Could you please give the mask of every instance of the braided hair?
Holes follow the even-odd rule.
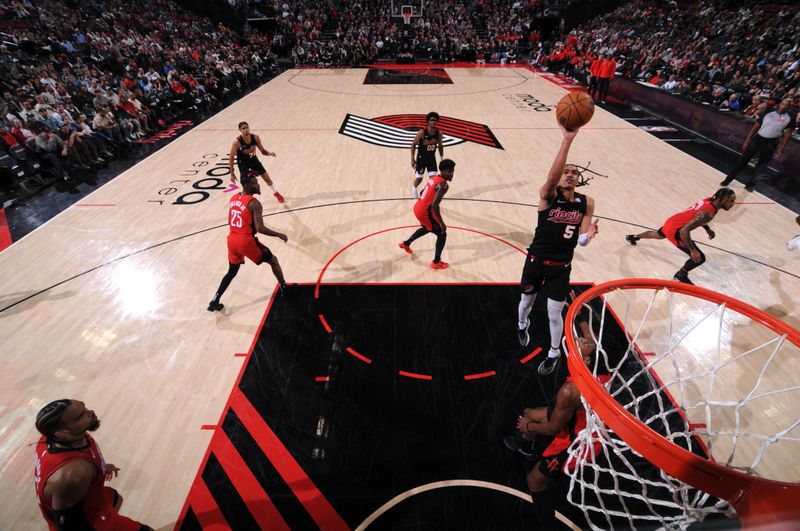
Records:
[[[67,399],[61,399],[49,403],[40,410],[37,415],[35,425],[37,430],[43,435],[49,439],[53,437],[56,432],[63,426],[63,416],[65,411],[71,404],[71,400]]]

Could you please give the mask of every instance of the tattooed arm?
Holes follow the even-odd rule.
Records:
[[[700,262],[701,256],[697,248],[695,243],[691,238],[691,231],[701,226],[707,225],[712,220],[714,216],[712,213],[705,211],[699,211],[691,221],[680,229],[679,234],[681,239],[689,250],[692,260],[696,263]]]

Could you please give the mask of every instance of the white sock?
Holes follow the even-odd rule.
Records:
[[[563,320],[562,311],[566,301],[556,301],[548,298],[547,304],[551,342],[551,347],[548,356],[551,357],[558,357],[560,354],[559,346],[563,332],[564,325]],[[554,343],[557,347],[552,347]]]
[[[277,191],[276,187],[275,187],[274,183],[269,185],[271,189],[274,192],[272,193],[276,193]]]
[[[527,320],[530,313],[536,297],[536,293],[522,293],[518,309],[518,329],[522,330],[527,328]]]

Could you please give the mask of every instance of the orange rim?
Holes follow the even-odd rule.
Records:
[[[570,372],[587,403],[596,411],[601,420],[631,447],[649,461],[677,479],[727,501],[735,508],[743,526],[748,527],[773,522],[800,521],[800,484],[789,483],[760,478],[727,468],[696,455],[672,443],[645,425],[616,401],[594,377],[577,354],[579,350],[574,337],[574,319],[584,303],[617,289],[664,289],[718,303],[725,303],[727,307],[760,323],[780,335],[786,335],[789,341],[800,348],[800,332],[774,317],[748,304],[728,296],[700,287],[667,280],[628,278],[598,284],[579,295],[568,309],[565,325],[565,337],[569,353],[568,364]]]

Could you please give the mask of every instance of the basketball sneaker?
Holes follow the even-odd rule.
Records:
[[[443,269],[447,269],[449,266],[449,264],[443,261],[439,261],[438,263],[436,262],[431,262],[430,265],[431,268],[437,270]]]
[[[549,356],[543,360],[540,364],[538,368],[538,374],[541,376],[546,376],[552,374],[557,366],[561,357],[560,355],[556,357],[551,357]]]
[[[280,193],[276,191],[273,195],[277,200],[280,203],[284,203],[284,201],[285,201],[283,197]]]
[[[526,318],[526,324],[524,329],[517,329],[517,337],[520,345],[524,347],[528,345],[530,339],[528,331],[528,328],[530,324],[530,320]]]
[[[728,186],[733,180],[733,178],[727,177],[724,180],[719,183],[721,187],[722,186]]]
[[[674,275],[673,279],[676,281],[692,285],[694,285],[694,284],[689,278],[687,273],[684,273],[680,271]]]
[[[224,307],[223,303],[216,302],[212,300],[209,304],[207,308],[207,311],[212,312],[217,311],[221,311]]]
[[[399,247],[409,254],[413,254],[413,252],[410,246],[408,245],[403,241],[398,244]]]
[[[639,240],[640,239],[637,235],[631,234],[630,235],[626,235],[625,239],[632,245],[635,246]]]
[[[412,186],[412,197],[416,200],[420,199],[419,198],[419,192],[417,188]]]
[[[525,439],[520,435],[512,435],[504,437],[503,441],[506,448],[513,452],[520,454],[528,461],[533,462],[537,456],[535,451],[533,449],[533,443]]]
[[[279,286],[280,295],[285,298],[289,297],[293,294],[294,290],[298,285],[296,283],[288,284],[284,283]]]

